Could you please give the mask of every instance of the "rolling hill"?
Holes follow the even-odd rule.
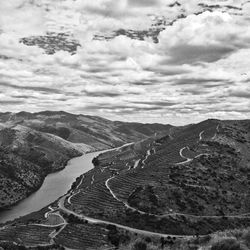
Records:
[[[0,145],[1,155],[0,176],[1,180],[0,203],[0,208],[7,207],[19,201],[39,188],[47,174],[62,169],[67,164],[68,160],[72,158],[88,152],[111,148],[128,142],[140,140],[157,133],[163,133],[169,129],[170,125],[146,124],[114,122],[102,118],[80,115],[76,115],[64,112],[56,112],[44,111],[46,112],[34,113],[22,112],[14,114],[12,113],[4,113],[0,114]]]
[[[208,250],[221,248],[210,248],[230,244],[245,247],[248,243],[248,238],[250,223],[249,196],[250,156],[250,120],[234,121],[223,121],[210,119],[197,124],[192,124],[180,127],[167,126],[165,133],[156,132],[143,139],[101,154],[93,160],[95,168],[80,176],[72,186],[71,190],[48,207],[7,224],[0,229],[0,246],[13,246],[13,237],[21,239],[20,244],[15,244],[28,247],[42,245],[47,249],[60,249],[64,247],[74,249],[147,249],[196,250],[201,249]],[[119,122],[113,122],[123,131],[131,130],[135,125],[130,123],[128,127]],[[142,125],[143,130],[146,135],[146,125]],[[154,125],[160,130],[162,125]],[[136,248],[137,244],[144,248]],[[220,242],[221,237],[225,242]]]

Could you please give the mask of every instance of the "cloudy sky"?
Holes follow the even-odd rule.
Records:
[[[21,111],[62,110],[74,113],[97,115],[114,120],[183,124],[200,121],[209,118],[232,119],[244,119],[250,117],[250,24],[250,2],[237,0],[210,1],[186,0],[172,1],[164,0],[20,0],[1,1],[0,10],[0,111]]]

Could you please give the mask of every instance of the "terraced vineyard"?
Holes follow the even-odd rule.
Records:
[[[250,145],[250,121],[226,121],[208,120],[198,124],[170,129],[164,136],[156,136],[103,153],[93,160],[95,168],[77,178],[70,191],[51,206],[31,216],[15,221],[16,225],[8,225],[0,230],[1,239],[9,239],[16,238],[20,235],[23,239],[22,245],[33,245],[56,244],[75,249],[109,249],[120,244],[128,243],[136,235],[142,237],[152,237],[159,242],[162,236],[163,243],[176,244],[180,241],[189,242],[196,237],[206,237],[216,231],[250,226],[250,195],[249,191],[250,165],[249,149]],[[35,232],[31,233],[31,228],[42,234],[40,239]],[[29,226],[22,231],[24,221]],[[31,234],[30,238],[24,238],[26,234]]]
[[[85,249],[90,248],[94,249],[98,247],[110,248],[112,246],[111,244],[107,244],[108,230],[104,227],[86,224],[75,224],[71,224],[66,226],[62,231],[56,238],[55,241],[71,249]]]
[[[94,185],[84,192],[80,192],[73,197],[72,196],[71,202],[72,206],[77,209],[77,211],[83,212],[83,213],[87,215],[91,215],[94,211],[99,214],[103,214],[105,212],[109,212],[107,213],[111,215],[116,211],[118,211],[123,209],[123,204],[114,199],[107,188],[106,187],[104,182],[100,182]]]
[[[49,235],[56,229],[47,227],[43,227],[36,225],[17,225],[19,226],[14,226],[8,227],[5,229],[0,230],[0,241],[16,243],[17,244],[29,246],[44,245],[49,245],[51,244],[49,236]]]
[[[216,218],[220,220],[226,216],[236,216],[250,212],[245,204],[249,194],[244,191],[244,184],[237,180],[230,184],[230,179],[234,175],[239,176],[239,180],[245,180],[244,175],[239,173],[237,167],[235,170],[236,159],[242,157],[237,154],[235,150],[227,145],[219,145],[217,141],[223,136],[223,128],[220,133],[218,128],[226,125],[214,120],[209,120],[200,124],[186,127],[173,134],[158,139],[145,141],[119,150],[104,154],[98,157],[96,167],[102,170],[100,174],[105,175],[106,185],[104,180],[94,184],[90,188],[76,194],[72,199],[71,208],[85,215],[109,221],[121,223],[125,225],[153,231],[152,221],[158,225],[156,232],[170,233],[169,228],[161,228],[160,224],[167,220],[180,230],[178,233],[193,234],[201,229],[193,229],[192,219],[202,222],[206,218]],[[231,222],[223,227],[231,226]],[[202,229],[204,233],[210,230]],[[211,165],[216,162],[216,166]],[[186,220],[190,220],[187,224]],[[149,221],[148,225],[145,221]]]
[[[151,216],[150,221],[160,221],[167,218],[183,226],[181,221],[172,218],[171,216],[182,216],[199,219],[208,218],[214,216],[221,220],[223,216],[233,216],[248,213],[248,208],[245,203],[249,195],[244,190],[245,177],[234,167],[243,155],[239,155],[234,148],[227,145],[219,145],[217,140],[223,136],[223,129],[219,132],[219,127],[228,127],[214,120],[209,120],[199,124],[185,127],[177,134],[169,135],[164,138],[157,139],[144,145],[144,153],[140,151],[134,146],[120,152],[114,152],[107,156],[103,155],[98,158],[98,166],[110,172],[111,177],[106,182],[106,190],[104,183],[94,186],[83,195],[87,199],[83,205],[82,213],[94,217],[103,218],[110,221],[120,221],[127,225],[133,224],[132,219],[135,213],[140,217]],[[91,203],[91,197],[106,200],[98,202],[102,209],[90,205],[88,210],[86,205]],[[123,168],[137,161],[138,157],[142,157],[136,168]],[[81,192],[74,197],[74,203],[81,201]],[[229,179],[238,175],[238,181],[234,179],[232,184]],[[152,230],[151,226],[143,223],[143,227]],[[138,218],[136,228],[142,228]],[[106,211],[112,210],[111,216]],[[109,206],[104,203],[108,200]],[[114,174],[111,169],[116,169]],[[164,228],[162,232],[168,232]],[[211,165],[216,162],[215,166]]]

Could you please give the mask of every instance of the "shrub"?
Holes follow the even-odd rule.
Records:
[[[244,233],[242,237],[247,247],[250,247],[250,231],[248,231]]]
[[[143,241],[139,241],[135,242],[134,246],[133,246],[132,250],[147,250],[147,244]]]
[[[146,237],[145,240],[148,244],[149,243],[152,241],[150,237]]]
[[[217,242],[212,245],[211,250],[245,250],[245,248],[241,246],[241,245],[236,239],[230,238],[226,238],[228,239],[222,239],[222,240]]]

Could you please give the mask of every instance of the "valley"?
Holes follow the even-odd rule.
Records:
[[[41,210],[30,214],[3,225],[0,231],[0,245],[13,247],[19,245],[30,247],[42,246],[46,249],[108,249],[130,249],[128,245],[140,238],[143,242],[151,240],[146,244],[158,246],[160,250],[167,246],[171,249],[198,249],[200,245],[208,246],[211,238],[216,237],[218,231],[238,230],[250,227],[249,194],[247,186],[249,185],[249,161],[250,125],[249,121],[230,121],[206,120],[206,121],[181,127],[170,127],[163,133],[155,133],[144,139],[139,140],[100,154],[92,160],[94,168],[79,176],[65,195]],[[31,232],[35,226],[36,231]]]
[[[0,209],[5,209],[15,204],[28,196],[35,191],[39,189],[43,182],[45,177],[49,174],[63,169],[69,160],[86,153],[112,148],[123,144],[129,142],[145,138],[156,132],[162,132],[170,125],[146,124],[133,124],[118,122],[114,122],[97,117],[91,117],[80,115],[76,115],[64,112],[53,112],[46,111],[38,113],[30,113],[26,112],[14,113],[0,113],[0,150],[1,158],[0,177],[1,181],[0,200]]]
[[[1,1],[0,8],[0,230],[0,250],[250,250],[250,43],[250,0],[96,0],[13,0]]]

